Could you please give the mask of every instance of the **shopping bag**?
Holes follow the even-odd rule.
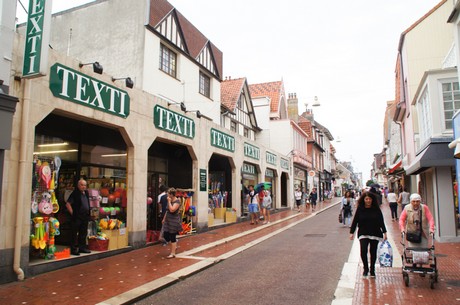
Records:
[[[379,263],[381,267],[392,267],[393,259],[393,253],[392,248],[388,240],[384,240],[386,241],[381,242],[378,249],[378,255]]]
[[[342,223],[343,220],[342,211],[340,211],[338,218],[339,223]]]

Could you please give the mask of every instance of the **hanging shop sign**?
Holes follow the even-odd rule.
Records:
[[[315,177],[316,173],[315,171],[311,170],[308,172],[308,175],[311,177]]]
[[[244,155],[251,158],[258,160],[260,159],[260,150],[259,148],[255,146],[245,142],[244,145]]]
[[[274,170],[270,169],[266,169],[265,172],[265,177],[275,178],[274,177]]]
[[[154,123],[155,127],[184,137],[193,139],[195,135],[195,122],[191,119],[187,117],[163,107],[156,104],[153,111]]]
[[[211,128],[211,145],[228,151],[233,152],[235,151],[235,137],[231,136],[213,128]]]
[[[23,66],[23,77],[27,78],[46,75],[48,63],[48,55],[50,31],[51,14],[52,0],[30,0],[29,5],[25,43],[24,59]]]
[[[275,154],[268,152],[266,152],[266,162],[270,164],[275,165],[277,164],[277,156]]]
[[[207,191],[207,178],[206,169],[200,169],[200,191]]]
[[[294,176],[297,180],[298,179],[304,180],[306,176],[304,170],[296,167],[294,167]]]
[[[286,170],[289,170],[289,163],[290,163],[288,159],[280,158],[280,167]]]
[[[254,175],[258,172],[256,172],[256,167],[253,165],[245,163],[243,163],[242,168],[242,173]]]
[[[108,113],[125,118],[129,115],[130,107],[130,98],[127,92],[79,72],[63,65],[56,63],[50,69],[50,80],[49,87],[54,96],[63,99],[92,108]]]

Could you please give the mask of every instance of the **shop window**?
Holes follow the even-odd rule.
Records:
[[[97,164],[102,164],[106,166],[126,167],[126,157],[127,155],[126,150],[122,150],[96,145],[97,146],[89,145],[82,145],[81,154],[81,158],[82,162],[86,163]]]
[[[76,188],[78,180],[82,178],[86,180],[90,198],[90,210],[92,218],[90,224],[91,232],[88,236],[95,236],[101,233],[100,228],[106,231],[111,240],[105,243],[105,247],[98,242],[95,250],[111,250],[127,246],[126,216],[127,210],[126,181],[126,155],[127,149],[122,137],[117,130],[111,129],[81,121],[63,117],[55,114],[50,114],[35,128],[34,161],[32,174],[31,211],[31,263],[35,263],[37,259],[45,259],[62,258],[69,255],[70,237],[70,216],[66,208],[66,202],[71,192]]]

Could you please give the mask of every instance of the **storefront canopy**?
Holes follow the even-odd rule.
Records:
[[[390,166],[390,168],[388,172],[388,174],[392,174],[396,172],[397,170],[401,169],[402,161],[401,159],[400,161]]]
[[[431,143],[422,151],[418,154],[413,162],[409,166],[404,168],[407,175],[415,175],[420,173],[432,167],[451,166],[455,166],[455,160],[453,157],[452,150],[448,148],[448,143],[444,142],[440,143]]]

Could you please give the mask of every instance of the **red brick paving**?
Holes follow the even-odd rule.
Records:
[[[177,258],[172,260],[165,259],[170,249],[158,244],[110,257],[61,269],[16,282],[0,286],[0,304],[95,304],[196,263],[196,259]],[[427,304],[460,304],[460,243],[436,243],[436,252],[438,257],[439,280],[434,290],[430,289],[429,277],[421,278],[417,275],[410,273],[410,287],[405,287],[400,268],[377,268],[377,277],[373,279],[361,279],[361,271],[358,274],[353,304],[406,304],[420,302]],[[185,237],[180,239],[178,253],[253,229],[255,227],[247,222],[242,222],[210,231]],[[196,254],[193,256],[219,256],[298,219],[300,218],[296,217],[291,220],[261,230]],[[272,222],[294,214],[305,217],[311,213],[298,213],[294,211],[283,211],[272,215]],[[388,229],[397,243],[399,234],[397,224],[387,222]],[[386,219],[390,218],[388,206],[383,207]],[[325,207],[331,204],[326,202]]]
[[[403,280],[401,268],[376,268],[376,279],[363,279],[362,274],[362,269],[358,272],[353,301],[353,304],[358,305],[372,304],[373,305],[384,305],[389,304],[393,305],[422,304],[451,305],[460,303],[460,243],[435,243],[435,254],[437,258],[437,266],[439,274],[438,283],[435,283],[434,289],[430,289],[430,280],[429,276],[421,277],[417,274],[409,273],[409,287],[406,287]],[[398,251],[402,254],[403,247],[400,243],[400,237],[399,228],[397,222],[392,222],[390,211],[388,204],[383,204],[382,209],[385,217],[387,229],[398,246]]]

